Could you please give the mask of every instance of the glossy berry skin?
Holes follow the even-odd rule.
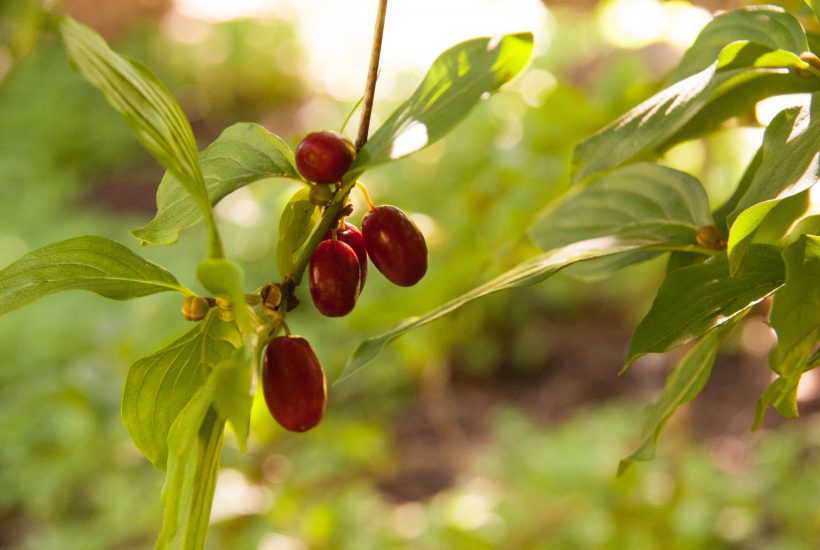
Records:
[[[271,415],[281,426],[290,431],[303,432],[317,425],[321,419],[326,408],[327,396],[325,376],[317,357],[308,343],[304,338],[296,336],[280,336],[271,340],[267,347],[262,374],[262,383],[265,400]]]
[[[365,215],[362,221],[362,233],[370,260],[385,277],[396,285],[408,287],[416,284],[425,274],[428,267],[426,242],[420,230],[401,210],[394,206],[384,205],[372,210]]]
[[[367,258],[367,253],[364,238],[361,233],[355,225],[345,222],[344,229],[336,230],[337,239],[349,245],[354,251],[358,257],[360,268],[360,293],[364,286],[367,274],[367,269],[368,265]],[[323,238],[328,239],[332,239],[332,231],[328,229]]]
[[[340,134],[330,131],[319,131],[308,134],[297,146],[295,153],[295,161],[300,174],[308,180],[318,183],[331,183],[340,181],[351,165],[356,155],[355,147],[349,140]]]
[[[317,247],[311,259],[309,267],[309,286],[311,296],[316,307],[323,315],[331,317],[339,317],[348,314],[354,307],[360,291],[360,273],[359,260],[354,250],[347,244],[339,240],[323,240]]]

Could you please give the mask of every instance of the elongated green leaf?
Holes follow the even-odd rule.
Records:
[[[190,194],[200,210],[208,226],[210,243],[210,254],[213,258],[222,256],[222,245],[215,223],[199,162],[196,144],[190,124],[181,108],[167,89],[148,68],[136,61],[128,59],[114,52],[96,32],[68,17],[60,17],[59,30],[70,61],[83,78],[99,90],[111,105],[124,119],[143,146],[168,170],[172,173]]]
[[[685,173],[653,163],[638,163],[616,169],[592,180],[589,185],[571,192],[542,216],[530,230],[531,239],[543,250],[552,250],[580,241],[609,236],[650,241],[669,246],[694,246],[696,230],[700,227],[713,224],[705,191],[697,179]],[[607,259],[618,262],[611,267],[623,267],[633,262],[647,259],[656,253],[641,250]],[[599,262],[594,261],[578,265],[581,269]]]
[[[216,365],[211,375],[214,380],[214,405],[219,414],[229,422],[233,428],[238,440],[240,448],[244,453],[249,432],[250,415],[253,397],[251,390],[252,384],[252,359],[246,348],[241,348],[233,357]]]
[[[193,293],[180,284],[173,275],[159,266],[144,259],[119,243],[102,237],[83,236],[51,244],[29,253],[0,271],[0,316],[48,295],[66,290],[87,290],[115,300],[124,300],[166,291],[175,291],[187,294]]]
[[[701,71],[670,86],[631,110],[610,125],[580,144],[575,151],[573,181],[580,181],[595,173],[605,171],[634,160],[655,155],[683,139],[689,139],[701,132],[713,129],[723,121],[737,114],[740,108],[745,109],[764,97],[805,89],[807,85],[820,89],[820,79],[803,79],[794,72],[794,68],[808,70],[809,66],[794,53],[770,48],[750,42],[735,42],[723,48],[717,61]],[[746,90],[742,98],[736,98],[731,94],[737,90]],[[721,108],[712,110],[708,107],[713,103]],[[721,102],[722,98],[730,98],[727,104]],[[766,83],[759,86],[754,83]]]
[[[219,321],[216,311],[212,311],[208,316],[189,332],[165,348],[134,363],[128,373],[123,396],[121,410],[123,422],[136,445],[157,468],[164,469],[168,452],[169,431],[176,418],[204,382],[211,367],[230,358],[241,342],[234,324]]]
[[[707,333],[680,361],[672,370],[667,378],[663,393],[660,398],[646,409],[644,422],[638,446],[627,458],[620,461],[618,475],[624,474],[631,464],[637,461],[646,461],[654,458],[659,436],[665,424],[677,408],[690,401],[698,395],[709,379],[717,352],[728,337],[743,315],[739,315],[729,322]]]
[[[820,176],[820,92],[811,95],[808,103],[802,107],[796,107],[784,110],[774,118],[765,132],[761,162],[750,185],[729,218],[731,225],[728,247],[733,272],[739,267],[756,229],[770,211],[784,199],[802,192],[816,184]]]
[[[672,81],[677,81],[696,73],[711,65],[725,45],[735,41],[744,40],[768,46],[772,49],[780,49],[799,54],[808,49],[805,32],[796,18],[779,6],[748,6],[718,15],[701,30],[695,42],[687,51],[672,76]]]
[[[314,226],[318,223],[322,213],[309,199],[309,189],[303,188],[294,194],[287,204],[280,219],[278,240],[276,254],[277,269],[282,277],[291,273],[299,250],[309,237]]]
[[[820,337],[820,244],[820,237],[805,235],[784,249],[783,254],[785,265],[785,283],[773,298],[770,322],[778,337],[777,344],[769,356],[769,367],[779,376],[764,394],[758,404],[754,428],[758,427],[769,404],[773,404],[785,417],[797,417],[797,387],[803,372],[809,369],[809,360]]]
[[[467,115],[476,104],[510,80],[525,67],[530,58],[533,48],[533,37],[531,33],[520,33],[497,37],[477,38],[463,42],[446,51],[436,59],[422,82],[410,98],[403,103],[370,138],[360,152],[351,170],[357,172],[401,157],[428,146],[442,137]]]
[[[728,259],[725,253],[720,253],[703,263],[681,268],[668,273],[653,303],[651,309],[638,326],[633,336],[625,369],[637,358],[647,353],[663,353],[700,336],[712,329],[725,323],[776,290],[783,284],[784,276],[783,262],[776,247],[765,245],[753,245],[749,250],[747,262],[739,273],[733,277],[729,273]]]
[[[163,509],[162,529],[154,547],[158,550],[176,549],[183,550],[198,550],[204,547],[215,486],[224,430],[224,419],[220,417],[213,405],[214,384],[210,381],[202,385],[174,422],[169,434],[169,451],[167,472],[161,498]]]
[[[562,269],[572,264],[597,258],[637,250],[655,243],[637,240],[626,241],[613,236],[596,239],[571,244],[565,247],[538,255],[524,262],[484,284],[421,316],[406,319],[387,332],[364,341],[351,356],[339,380],[346,378],[375,358],[387,343],[410,330],[420,327],[454,311],[475,300],[493,293],[518,287],[535,284],[548,278]]]
[[[235,190],[262,179],[278,177],[299,178],[293,164],[293,154],[285,142],[259,125],[248,123],[237,123],[224,130],[219,137],[200,153],[199,159],[210,203],[215,205]],[[167,245],[177,241],[182,230],[201,221],[202,213],[178,178],[170,171],[164,175],[157,192],[157,214],[148,224],[134,231],[133,235],[144,244]]]

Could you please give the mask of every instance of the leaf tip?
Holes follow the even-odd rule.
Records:
[[[630,353],[629,357],[623,366],[618,372],[618,376],[624,375],[629,368],[634,362],[636,360],[644,354],[642,353]]]

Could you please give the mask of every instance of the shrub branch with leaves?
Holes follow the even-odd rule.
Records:
[[[361,257],[341,236],[350,193],[367,170],[415,152],[445,136],[477,104],[522,71],[532,54],[533,37],[527,33],[468,40],[441,54],[413,94],[368,138],[368,130],[386,2],[382,1],[355,157],[330,184],[308,181],[285,141],[252,123],[235,123],[199,153],[189,123],[173,96],[144,65],[115,53],[94,31],[65,16],[52,19],[73,67],[120,113],[140,142],[167,170],[157,190],[157,216],[132,234],[144,245],[175,244],[181,231],[202,221],[208,230],[207,255],[197,268],[197,279],[209,296],[199,296],[167,271],[108,238],[88,236],[69,239],[34,251],[0,271],[0,315],[52,293],[79,288],[119,301],[173,290],[183,295],[183,314],[198,324],[170,345],[131,365],[122,400],[122,418],[135,444],[166,477],[161,497],[164,513],[158,548],[199,548],[204,545],[225,423],[230,422],[244,450],[255,382],[261,375],[266,392],[283,393],[278,384],[306,384],[315,389],[312,405],[302,412],[287,404],[271,408],[275,418],[292,430],[311,426],[324,410],[324,374],[305,340],[277,334],[289,330],[284,319],[296,303],[293,295],[318,248],[331,241],[356,278],[347,291],[354,304],[363,284]],[[669,85],[575,148],[574,188],[535,221],[529,236],[544,252],[426,314],[405,320],[392,329],[363,342],[350,358],[340,379],[351,375],[375,358],[389,341],[491,293],[540,282],[570,265],[596,277],[668,253],[666,276],[646,317],[636,329],[624,369],[643,354],[665,352],[695,342],[670,373],[662,397],[649,407],[638,447],[619,467],[652,458],[661,428],[677,407],[693,398],[707,382],[717,352],[755,303],[771,299],[770,324],[779,337],[768,364],[777,377],[757,404],[756,428],[770,404],[787,417],[797,416],[796,389],[802,374],[820,363],[816,347],[820,332],[820,216],[807,213],[808,194],[820,175],[820,63],[799,20],[779,7],[757,6],[721,14],[709,23],[672,73]],[[713,212],[703,185],[693,176],[657,162],[671,146],[711,133],[764,98],[800,92],[804,104],[783,110],[766,128],[763,142],[729,200]],[[282,278],[277,283],[253,282],[248,293],[241,266],[228,259],[211,207],[241,187],[269,177],[291,178],[304,184],[282,211],[275,263]],[[264,367],[293,370],[266,375]],[[771,223],[786,228],[778,233],[765,230]],[[367,256],[378,256],[367,243]]]

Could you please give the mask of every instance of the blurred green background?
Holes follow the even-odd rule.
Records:
[[[227,436],[207,547],[216,549],[547,548],[816,548],[820,538],[820,380],[807,376],[800,390],[801,420],[786,422],[771,412],[761,432],[750,433],[755,401],[770,380],[764,359],[773,338],[760,308],[721,355],[703,395],[675,415],[661,437],[658,458],[615,478],[618,463],[638,441],[642,408],[658,395],[674,357],[646,357],[618,378],[632,329],[648,308],[664,267],[658,260],[590,284],[562,274],[539,286],[494,296],[393,343],[369,368],[333,387],[324,422],[306,435],[289,434],[274,424],[261,401],[255,402],[249,453],[241,454],[232,436]],[[392,287],[374,269],[355,312],[341,320],[320,317],[302,290],[303,305],[289,317],[289,325],[312,342],[332,382],[360,340],[437,305],[535,252],[523,234],[541,209],[567,189],[573,145],[656,91],[712,10],[746,3],[633,0],[540,3],[536,0],[424,2],[390,6],[375,124],[411,91],[436,53],[470,35],[535,30],[538,55],[526,75],[480,106],[450,137],[415,156],[369,173],[365,181],[377,202],[396,204],[412,214],[429,239],[431,271],[412,289]],[[119,419],[120,397],[128,365],[187,330],[177,296],[161,295],[121,304],[78,292],[54,296],[0,320],[0,547],[20,549],[149,549],[159,529],[161,475],[136,451]],[[61,8],[100,31],[119,49],[150,65],[181,101],[203,147],[235,120],[259,122],[294,145],[307,130],[338,127],[362,91],[375,2],[314,1],[72,0]],[[0,267],[49,242],[84,234],[100,234],[138,248],[128,232],[150,219],[161,171],[96,92],[71,71],[54,37],[37,35],[38,17],[28,0],[0,2]],[[233,194],[217,208],[228,252],[244,266],[251,285],[278,279],[273,259],[280,210],[297,187],[284,180],[267,180]],[[716,206],[727,197],[762,135],[760,128],[738,126],[670,151],[664,162],[700,176]],[[204,249],[204,230],[186,230],[177,246],[139,250],[196,289],[194,268]],[[355,222],[364,210],[357,195]]]

